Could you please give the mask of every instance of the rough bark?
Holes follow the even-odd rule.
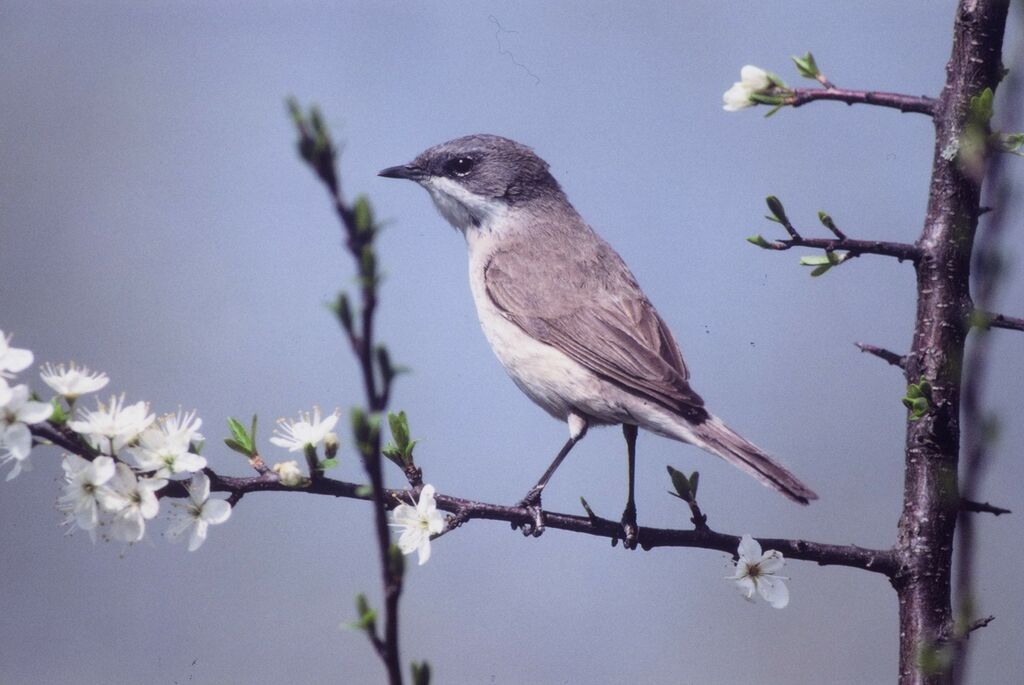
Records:
[[[1000,54],[1009,0],[962,0],[957,10],[952,54],[946,68],[946,83],[934,109],[935,145],[926,221],[918,244],[923,254],[917,265],[917,313],[912,347],[905,364],[908,384],[927,379],[931,386],[930,411],[919,420],[908,420],[906,435],[904,502],[895,550],[898,568],[893,580],[899,599],[901,685],[918,685],[951,682],[948,672],[928,672],[917,667],[920,650],[944,645],[954,638],[950,596],[952,547],[959,503],[957,480],[960,434],[959,422],[962,360],[972,305],[969,289],[970,261],[980,208],[981,175],[972,173],[949,151],[956,150],[968,120],[971,97],[997,85],[1001,74]]]

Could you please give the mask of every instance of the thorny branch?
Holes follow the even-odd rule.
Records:
[[[820,565],[837,565],[857,568],[890,576],[896,569],[892,551],[865,548],[853,545],[836,545],[796,539],[758,537],[759,542],[766,548],[777,549],[789,558],[814,562]],[[211,482],[211,490],[228,493],[236,501],[246,494],[258,492],[280,492],[303,493],[369,501],[373,500],[363,484],[324,477],[301,487],[283,486],[276,473],[270,472],[250,477],[225,476],[205,468]],[[703,523],[692,530],[639,527],[638,538],[640,547],[646,550],[661,547],[686,547],[720,551],[735,555],[740,539],[739,535],[716,532]],[[524,507],[492,504],[449,495],[436,494],[437,508],[452,514],[457,523],[449,525],[446,534],[465,523],[474,520],[500,521],[510,523],[527,523],[533,520],[531,512]],[[545,510],[543,519],[548,528],[607,538],[613,541],[620,539],[623,533],[621,522],[600,517],[585,504],[586,512],[583,516]],[[70,451],[80,450],[79,446],[64,438],[62,432],[51,426],[40,424],[32,427],[34,433],[44,440],[52,441]],[[383,507],[389,509],[415,498],[416,489],[383,489]],[[171,481],[158,495],[162,497],[186,498],[188,494],[184,482]],[[706,518],[698,509],[690,511],[695,517]],[[89,452],[80,456],[91,458]]]

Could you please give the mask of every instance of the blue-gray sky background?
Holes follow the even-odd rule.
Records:
[[[111,374],[110,390],[151,401],[157,411],[198,408],[214,469],[244,475],[243,460],[220,446],[226,416],[261,415],[266,458],[289,458],[266,441],[273,419],[314,405],[346,409],[362,398],[356,367],[324,305],[352,276],[324,191],[297,157],[284,97],[319,103],[343,147],[342,170],[346,193],[368,192],[389,225],[379,244],[385,271],[379,335],[412,371],[397,384],[393,406],[408,410],[427,479],[443,492],[497,502],[516,502],[536,479],[565,437],[565,429],[520,395],[491,354],[478,326],[467,284],[463,240],[436,214],[423,190],[374,175],[438,142],[473,132],[497,133],[525,142],[547,160],[581,214],[620,251],[680,341],[697,389],[716,413],[781,458],[822,496],[811,508],[800,508],[697,449],[644,434],[639,444],[638,503],[641,524],[686,527],[688,511],[666,493],[665,464],[702,472],[701,502],[717,530],[876,546],[892,544],[902,488],[903,382],[898,372],[852,347],[859,340],[905,351],[914,313],[913,270],[892,260],[864,257],[813,281],[794,252],[769,254],[743,242],[750,233],[779,234],[762,216],[766,194],[779,195],[797,224],[815,235],[819,208],[855,237],[912,241],[921,230],[932,151],[932,123],[921,115],[824,102],[763,120],[763,110],[723,113],[720,96],[749,62],[798,81],[788,57],[810,49],[837,85],[935,95],[943,83],[955,2],[873,2],[513,3],[224,3],[4,2],[0,17],[0,327],[43,362],[73,359]],[[383,673],[364,636],[337,628],[353,618],[355,593],[380,594],[369,508],[363,503],[289,494],[249,495],[197,554],[165,542],[159,520],[133,549],[62,535],[54,505],[61,475],[56,451],[37,450],[34,470],[0,486],[0,677],[4,684],[380,682]],[[437,542],[429,565],[410,568],[402,613],[403,657],[431,660],[438,683],[882,683],[896,678],[896,596],[881,576],[793,561],[787,566],[793,600],[785,611],[743,601],[728,581],[728,555],[700,550],[622,551],[605,541],[553,531],[529,541],[500,524],[476,522]],[[1024,670],[1021,522],[1017,516],[980,519],[979,610],[998,620],[972,638],[974,682],[1006,682]],[[617,429],[588,434],[544,492],[549,508],[577,512],[582,494],[601,515],[619,516],[625,496],[624,455]],[[989,394],[1006,420],[983,499],[1022,510],[1020,334],[996,332]],[[1020,316],[1024,294],[1019,247],[1012,245],[1001,305]],[[345,432],[340,477],[361,477]]]

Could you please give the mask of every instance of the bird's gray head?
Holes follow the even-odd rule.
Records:
[[[548,165],[529,148],[512,140],[495,135],[477,134],[455,139],[427,149],[409,164],[387,168],[379,172],[380,176],[413,180],[427,189],[442,215],[456,228],[463,231],[473,228],[488,228],[514,208],[526,206],[532,202],[564,198],[561,189],[548,170]]]

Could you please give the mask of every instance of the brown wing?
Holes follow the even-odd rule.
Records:
[[[581,225],[568,236],[564,231],[541,225],[531,229],[528,240],[521,239],[495,252],[485,267],[484,279],[487,293],[500,312],[534,338],[557,349],[606,380],[679,413],[701,420],[706,416],[701,398],[687,385],[688,371],[673,336],[616,252],[586,226]],[[555,273],[544,273],[545,266],[557,265]]]

